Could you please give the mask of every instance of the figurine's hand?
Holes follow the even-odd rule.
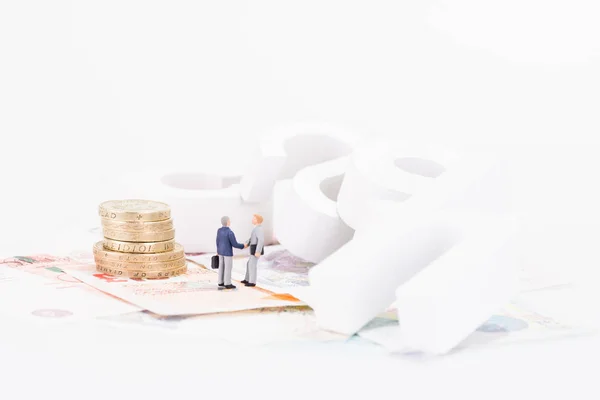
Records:
[[[248,247],[248,244],[246,243],[244,243],[244,249]]]
[[[260,258],[261,254],[260,252],[256,252],[255,255],[256,258]]]

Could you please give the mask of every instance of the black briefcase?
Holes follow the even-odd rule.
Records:
[[[257,245],[256,244],[252,244],[251,246],[250,244],[250,255],[254,255],[256,252]],[[261,255],[264,255],[264,245],[261,252]]]
[[[215,255],[211,257],[211,268],[214,269],[218,269],[219,267],[219,256],[217,255]]]

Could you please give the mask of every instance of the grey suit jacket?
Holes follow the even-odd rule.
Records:
[[[249,246],[256,245],[256,250],[250,254],[254,255],[257,251],[258,252],[262,254],[264,249],[264,233],[263,229],[261,225],[256,225],[252,231],[251,236],[248,242]]]

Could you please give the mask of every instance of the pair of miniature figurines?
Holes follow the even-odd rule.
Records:
[[[250,256],[247,264],[245,278],[241,283],[248,287],[252,287],[256,286],[257,270],[258,259],[264,254],[264,234],[262,226],[263,216],[254,213],[252,223],[255,226],[251,233],[250,238],[242,244],[237,242],[235,235],[230,228],[231,222],[229,216],[222,216],[221,221],[222,227],[218,229],[216,238],[217,252],[219,258],[218,277],[218,285],[219,289],[233,289],[237,288],[231,283],[231,276],[233,264],[233,248],[244,249],[250,247]]]

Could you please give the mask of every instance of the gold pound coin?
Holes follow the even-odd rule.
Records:
[[[160,202],[145,200],[133,199],[131,200],[113,200],[102,203],[99,207],[99,213],[100,217],[107,220],[120,221],[160,221],[169,219],[171,216],[170,205]]]
[[[168,231],[174,228],[172,219],[168,219],[163,221],[118,221],[103,219],[102,222],[103,228],[118,231],[122,231],[134,233],[138,232],[140,233],[161,232]]]
[[[174,244],[174,248],[173,250],[160,253],[146,254],[126,253],[108,250],[104,248],[104,241],[98,241],[93,248],[94,258],[104,261],[140,263],[152,263],[176,260],[185,256],[183,246],[177,243]]]
[[[160,271],[141,271],[122,269],[106,267],[101,265],[96,265],[96,270],[102,273],[118,277],[124,277],[134,279],[161,279],[176,276],[183,274],[188,270],[186,266],[168,270]]]
[[[180,258],[175,260],[152,263],[137,263],[113,261],[109,261],[101,259],[102,258],[95,257],[95,261],[97,266],[99,265],[108,268],[122,269],[127,270],[150,271],[162,271],[180,268],[186,265],[186,261],[185,258]]]
[[[122,241],[104,238],[103,242],[105,250],[111,250],[116,252],[140,254],[162,253],[169,252],[174,250],[175,242],[174,240],[140,243]]]
[[[174,239],[175,235],[175,230],[173,229],[167,231],[159,232],[129,232],[103,228],[103,234],[105,238],[110,239],[123,241],[140,243],[141,242],[159,242]]]

